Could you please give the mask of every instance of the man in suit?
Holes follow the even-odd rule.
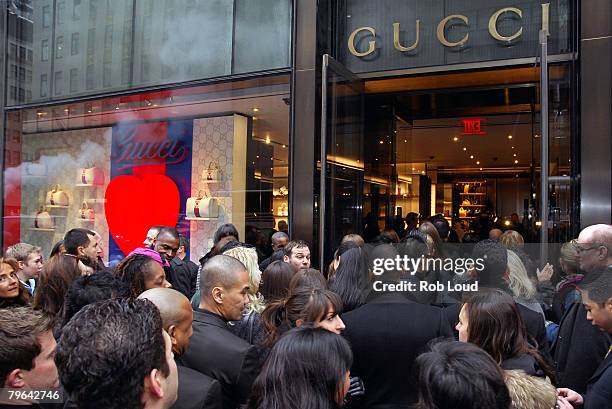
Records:
[[[143,292],[138,298],[147,299],[157,306],[160,312],[163,327],[170,336],[174,355],[178,370],[178,398],[172,409],[221,409],[222,396],[220,382],[182,365],[180,358],[188,347],[193,332],[192,328],[193,312],[190,302],[184,295],[175,290],[167,288],[154,288]]]
[[[194,313],[192,339],[188,348],[183,357],[184,364],[221,382],[224,409],[233,409],[246,402],[253,382],[259,371],[259,358],[257,348],[232,333],[229,329],[227,323],[241,319],[243,311],[248,300],[249,276],[245,266],[237,259],[224,255],[217,255],[208,260],[202,269],[200,288],[201,296],[199,307]]]
[[[557,373],[557,384],[575,391],[581,394],[585,393],[589,379],[600,365],[612,342],[610,335],[595,328],[587,319],[587,312],[583,303],[575,302],[567,308],[559,324],[559,328],[557,337],[553,344],[553,356]],[[587,286],[602,271],[612,265],[612,225],[598,224],[587,227],[580,232],[576,245],[579,260],[580,270],[585,275],[580,285]]]
[[[346,328],[343,334],[350,344],[354,355],[354,361],[350,376],[361,377],[365,386],[365,395],[361,402],[357,402],[353,407],[376,408],[400,408],[407,407],[417,401],[417,383],[413,369],[413,365],[418,355],[426,350],[428,342],[439,337],[452,337],[452,331],[441,308],[412,302],[401,293],[393,292],[373,292],[366,304],[352,311],[342,315]],[[390,245],[380,245],[373,250],[372,259],[394,259],[398,252]],[[400,280],[399,273],[395,271],[386,271],[379,278],[386,284],[397,284]],[[376,288],[383,288],[377,283]]]
[[[582,302],[586,310],[586,319],[603,332],[612,334],[612,266],[600,273],[589,283],[581,287],[582,293]],[[610,346],[607,353],[598,368],[589,379],[586,390],[586,394],[583,396],[568,388],[558,388],[559,400],[565,400],[575,406],[584,405],[584,409],[600,409],[612,407],[612,346]]]
[[[190,244],[189,240],[184,235],[180,234],[179,237],[179,247],[175,256],[170,263],[178,277],[189,277],[189,293],[185,295],[190,299],[192,298],[196,290],[196,283],[199,266],[186,257],[189,250]]]

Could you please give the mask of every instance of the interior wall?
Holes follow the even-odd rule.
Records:
[[[495,199],[494,203],[496,207],[496,212],[499,217],[509,217],[512,213],[516,213],[522,216],[524,199],[528,199],[530,194],[530,189],[529,180],[522,178],[497,178],[494,184],[496,186],[495,193]]]

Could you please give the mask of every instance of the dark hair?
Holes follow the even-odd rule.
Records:
[[[400,239],[399,236],[395,230],[396,229],[390,228],[385,228],[379,235],[389,240],[390,243],[399,243]]]
[[[30,300],[30,295],[28,291],[17,277],[17,273],[19,270],[19,266],[17,260],[13,258],[9,257],[0,257],[0,265],[5,264],[9,265],[13,270],[13,274],[15,275],[15,279],[18,281],[19,291],[17,296],[12,298],[0,298],[0,308],[4,308],[14,306],[25,306],[29,304]]]
[[[468,341],[482,348],[499,364],[508,359],[525,354],[532,356],[547,376],[554,380],[554,372],[544,360],[538,351],[529,344],[527,331],[523,319],[515,302],[512,297],[501,290],[495,289],[484,289],[467,297],[463,305],[467,307],[468,327]]]
[[[160,370],[164,376],[168,376],[170,370],[166,361],[165,342],[162,331],[162,322],[159,311],[151,301],[143,299],[124,299],[120,298],[87,305],[72,318],[65,328],[58,344],[55,358],[62,385],[73,402],[81,409],[108,408],[124,409],[143,408],[141,400],[144,389],[144,380],[154,368]]]
[[[279,249],[275,251],[271,254],[269,258],[263,260],[259,266],[262,271],[269,267],[273,262],[278,261],[283,261],[284,255],[284,250],[283,248],[279,248]]]
[[[293,276],[289,284],[289,291],[290,293],[295,291],[299,288],[312,288],[327,289],[327,283],[322,273],[318,270],[311,268],[306,269],[301,269],[296,272]]]
[[[292,240],[284,247],[285,255],[289,257],[291,257],[294,249],[306,247],[307,248],[309,248],[308,244],[303,240]]]
[[[426,221],[426,222],[421,223],[418,230],[423,233],[429,235],[433,241],[434,247],[432,256],[439,257],[443,257],[443,243],[441,238],[437,230],[434,225],[430,222]]]
[[[343,397],[340,392],[346,375],[352,364],[352,352],[347,342],[343,337],[321,328],[312,328],[307,326],[290,330],[273,347],[259,375],[254,382],[248,406],[251,409],[305,408],[312,409],[328,409],[338,407],[337,401]]]
[[[64,315],[62,326],[65,326],[75,314],[85,306],[93,303],[114,298],[127,297],[130,295],[129,289],[124,282],[120,281],[111,273],[107,271],[103,271],[92,275],[79,277],[71,284],[66,294],[65,300]]]
[[[65,252],[64,240],[59,240],[61,241],[56,242],[51,250],[49,257],[49,258],[53,257],[58,254],[61,254],[62,249],[62,247]]]
[[[50,316],[26,306],[17,307],[2,309],[0,315],[0,384],[4,386],[7,375],[15,369],[19,369],[30,370],[34,368],[34,360],[41,352],[41,346],[39,338],[42,334],[52,329],[54,325],[53,317]]]
[[[181,234],[179,236],[179,246],[180,246],[184,247],[184,251],[187,252],[189,250],[190,246],[190,242],[187,238],[187,237]]]
[[[274,261],[263,271],[259,289],[260,292],[264,298],[265,302],[274,302],[287,296],[289,288],[289,284],[294,274],[293,270],[288,264],[281,261]]]
[[[267,335],[265,343],[269,346],[273,345],[277,341],[281,334],[282,330],[295,327],[298,320],[302,320],[306,324],[311,324],[321,321],[332,309],[338,316],[342,311],[343,305],[339,296],[331,291],[317,288],[299,288],[290,294],[285,298],[269,304],[262,313],[262,318],[266,331]]]
[[[430,352],[423,353],[416,359],[415,364],[418,375],[419,400],[416,409],[437,409],[442,408],[465,409],[511,409],[511,399],[506,385],[503,371],[486,352],[474,345],[455,341],[443,341],[432,344]]]
[[[160,226],[158,233],[156,237],[158,237],[161,235],[166,234],[172,237],[172,238],[180,241],[180,235],[177,229],[172,227],[162,226],[161,228]]]
[[[356,243],[359,247],[363,247],[365,245],[365,241],[361,235],[354,233],[353,233],[345,235],[342,239],[341,244],[345,242],[350,241]]]
[[[370,288],[370,283],[368,273],[368,260],[365,248],[355,247],[343,253],[340,259],[340,262],[333,277],[329,281],[328,288],[338,294],[342,300],[346,311],[350,311],[364,304]]]
[[[214,234],[213,241],[214,244],[217,244],[222,238],[226,237],[231,236],[235,237],[238,242],[239,240],[239,234],[236,228],[233,224],[228,223],[222,225],[218,228]]]
[[[131,296],[135,298],[143,292],[145,291],[145,281],[146,275],[149,271],[149,267],[151,263],[158,263],[153,258],[142,254],[134,254],[122,260],[117,266],[114,273],[117,278],[129,287]]]
[[[478,271],[478,279],[480,287],[486,287],[499,288],[503,287],[503,276],[507,269],[507,250],[502,244],[497,241],[489,239],[485,239],[475,244],[472,253],[472,257],[476,259],[480,258],[484,267],[481,271]]]
[[[338,247],[334,253],[334,259],[329,265],[327,279],[331,278],[335,274],[336,270],[334,266],[335,261],[339,259],[344,253],[351,249],[355,248],[364,247],[359,245],[356,241],[350,240],[343,240]]]
[[[589,274],[580,284],[580,289],[587,292],[587,295],[590,300],[602,306],[612,297],[612,268],[609,267],[602,271],[595,271]]]
[[[433,217],[432,223],[436,229],[439,235],[442,240],[447,239],[449,236],[450,231],[450,227],[449,223],[447,219],[440,215]]]
[[[78,255],[78,247],[83,246],[88,246],[90,242],[89,236],[95,236],[95,233],[91,230],[79,228],[75,228],[68,231],[65,235],[63,240],[64,244],[67,254]]]
[[[56,317],[61,320],[63,314],[65,295],[73,281],[82,275],[78,265],[78,257],[67,254],[63,255],[59,254],[47,260],[44,265],[41,272],[38,285],[33,300],[33,307]]]

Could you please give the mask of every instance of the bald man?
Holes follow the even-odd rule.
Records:
[[[149,300],[159,308],[163,327],[170,336],[172,347],[178,370],[178,399],[171,409],[218,409],[222,408],[221,384],[215,379],[184,366],[180,358],[187,349],[193,332],[192,327],[193,312],[190,302],[184,295],[177,291],[169,288],[154,288],[144,292],[137,298]]]
[[[499,239],[503,233],[503,231],[499,229],[495,228],[489,231],[489,239],[494,240],[499,240]]]
[[[253,382],[259,371],[259,352],[257,348],[232,333],[228,327],[228,322],[241,319],[243,311],[248,300],[247,296],[249,288],[249,275],[245,267],[238,259],[225,255],[218,255],[209,259],[202,268],[200,285],[201,297],[199,307],[193,313],[193,334],[192,339],[183,359],[185,365],[220,381],[222,385],[223,409],[234,409],[246,402]]]

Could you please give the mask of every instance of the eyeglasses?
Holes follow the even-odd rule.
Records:
[[[579,243],[575,243],[575,247],[576,247],[578,253],[584,252],[598,248],[604,245],[601,244],[595,244],[590,247],[584,247],[580,244]]]

